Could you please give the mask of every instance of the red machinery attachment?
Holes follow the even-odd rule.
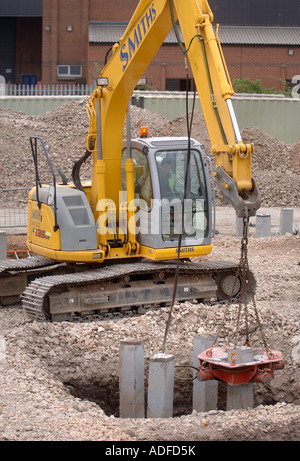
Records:
[[[280,369],[284,368],[284,362],[281,352],[273,350],[261,348],[252,348],[247,346],[239,347],[234,350],[231,346],[209,349],[198,355],[200,362],[200,366],[197,373],[197,377],[199,381],[203,381],[215,379],[225,382],[231,385],[238,385],[247,384],[253,382],[260,382],[267,385],[274,377],[274,371]]]

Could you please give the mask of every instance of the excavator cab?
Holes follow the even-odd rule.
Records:
[[[177,251],[179,236],[182,236],[180,251],[190,256],[196,256],[199,252],[203,253],[204,246],[209,254],[213,230],[212,196],[209,176],[208,161],[203,146],[195,140],[186,138],[167,138],[140,138],[132,141],[130,150],[135,166],[135,178],[136,234],[138,244],[148,249],[148,255],[153,258],[153,254],[165,251],[169,254],[171,249]],[[123,146],[122,163],[123,190],[126,191],[125,159],[128,155],[128,148],[125,141]],[[123,200],[126,200],[126,192],[123,192]],[[187,167],[189,172],[186,177]]]

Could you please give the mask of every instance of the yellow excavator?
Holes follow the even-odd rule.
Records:
[[[187,67],[191,69],[211,141],[211,150],[216,162],[214,177],[227,202],[232,205],[247,229],[250,216],[254,216],[260,205],[260,194],[251,173],[251,157],[255,146],[243,143],[232,104],[233,91],[218,37],[218,27],[214,28],[212,12],[206,0],[140,0],[122,38],[112,47],[112,54],[96,81],[96,88],[87,100],[89,123],[86,152],[73,167],[72,182],[57,179],[42,138],[33,135],[30,139],[36,174],[36,184],[29,193],[28,214],[28,248],[35,255],[19,268],[6,266],[4,273],[11,276],[26,273],[26,286],[22,294],[22,305],[28,316],[35,320],[68,321],[109,318],[137,315],[170,303],[177,270],[176,299],[215,302],[238,298],[241,286],[237,276],[239,264],[219,261],[206,261],[194,262],[189,258],[206,256],[212,252],[213,222],[213,206],[209,159],[202,144],[192,138],[188,127],[186,137],[148,137],[146,128],[139,138],[132,140],[130,126],[130,100],[134,90],[170,31],[174,30]],[[39,155],[46,155],[51,175],[50,181],[44,182],[39,170]],[[92,155],[92,173],[89,181],[80,181],[80,167]],[[124,141],[123,134],[125,121],[128,130]]]

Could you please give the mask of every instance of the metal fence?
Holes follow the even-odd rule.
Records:
[[[85,96],[91,94],[95,87],[95,85],[73,84],[54,84],[48,85],[42,84],[32,85],[10,84],[5,84],[5,90],[6,91],[2,90],[5,96]]]
[[[21,228],[27,226],[27,211],[28,193],[31,188],[6,188],[0,189],[0,229],[11,228]]]

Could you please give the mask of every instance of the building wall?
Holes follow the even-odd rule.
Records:
[[[223,45],[223,51],[231,80],[248,78],[251,80],[261,79],[263,87],[270,88],[274,88],[278,90],[285,90],[285,81],[292,79],[294,75],[300,75],[300,47],[291,47],[279,46],[271,48],[267,46],[235,46]],[[150,89],[162,91],[166,89],[166,79],[186,79],[186,73],[182,55],[177,45],[164,45],[158,52],[153,61],[148,68],[145,74]],[[110,45],[93,45],[89,47],[88,59],[90,72],[88,76],[88,82],[92,84],[93,78],[97,77],[97,67],[101,69],[104,65],[104,57]],[[292,56],[289,55],[290,48],[294,52]]]
[[[210,6],[214,14],[215,20],[221,24],[254,25],[259,25],[298,26],[300,23],[300,4],[299,0],[213,0],[209,0]]]
[[[55,83],[58,81],[57,76],[57,64],[63,64],[71,65],[74,64],[83,66],[83,72],[82,77],[86,79],[87,71],[88,26],[88,0],[43,0],[43,66],[42,72],[43,78],[43,83]],[[72,27],[71,31],[66,30],[68,26]]]
[[[270,88],[275,88],[279,90],[285,90],[285,80],[291,80],[293,76],[300,73],[300,47],[272,46],[274,47],[262,46],[231,46],[227,45],[222,47],[231,79],[241,79],[248,78],[251,80],[261,79],[263,87]],[[289,50],[293,50],[293,55],[289,55]]]
[[[145,73],[148,86],[153,90],[165,90],[166,78],[173,78],[184,79],[186,75],[182,53],[177,45],[163,45],[157,54]],[[98,68],[102,69],[104,66],[104,60],[107,52],[111,45],[107,44],[108,45],[91,45],[89,48],[88,59],[90,72],[88,76],[88,83],[92,83],[94,77],[96,79]]]
[[[13,17],[42,17],[42,0],[0,0],[0,16]]]
[[[129,21],[133,14],[139,2],[138,0],[87,0],[89,4],[89,21]]]
[[[42,73],[43,83],[54,83],[61,82],[65,83],[70,80],[57,79],[57,64],[73,64],[82,65],[82,81],[91,82],[90,72],[93,72],[94,62],[104,62],[104,58],[106,51],[100,49],[96,52],[89,49],[88,38],[88,21],[129,21],[138,3],[138,0],[128,0],[124,1],[116,0],[111,0],[108,2],[104,0],[43,0],[43,66]],[[72,25],[72,31],[67,31],[67,25]],[[96,53],[96,59],[93,57]]]
[[[82,66],[82,79],[76,79],[90,84],[98,74],[98,69],[104,66],[105,56],[112,44],[88,44],[88,21],[129,21],[138,4],[138,0],[85,0],[43,0],[43,52],[42,79],[44,84],[70,81],[57,79],[57,64],[78,64]],[[294,48],[294,56],[289,56],[288,51],[289,47],[269,47],[233,46],[225,45],[223,49],[231,78],[248,78],[252,80],[260,78],[264,87],[274,87],[278,89],[284,89],[283,81],[299,74],[300,48]],[[151,89],[165,90],[166,79],[186,79],[186,74],[182,55],[177,45],[163,45],[148,68],[146,74]],[[219,7],[219,12],[224,5],[222,0],[216,0],[211,6]],[[72,25],[72,32],[67,31],[67,25]],[[51,30],[46,30],[49,25]],[[69,82],[74,83],[74,78]]]

